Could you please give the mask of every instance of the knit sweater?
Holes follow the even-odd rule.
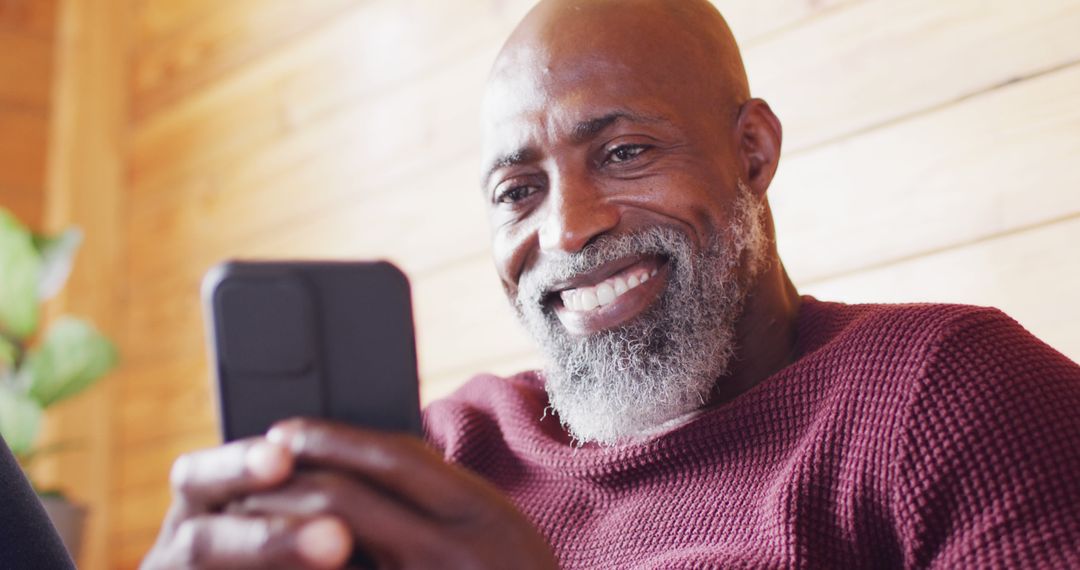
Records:
[[[1080,568],[1080,368],[997,310],[955,305],[842,305],[805,298],[798,319],[796,361],[731,401],[709,407],[686,424],[648,440],[627,446],[575,448],[549,409],[540,374],[529,371],[510,378],[480,376],[424,412],[428,438],[452,462],[471,468],[505,492],[546,537],[564,568]]]

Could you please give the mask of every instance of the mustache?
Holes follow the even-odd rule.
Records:
[[[607,263],[637,254],[656,254],[671,260],[673,253],[667,245],[675,241],[684,241],[684,237],[673,229],[657,227],[618,236],[602,235],[578,252],[562,253],[545,257],[543,261],[522,274],[519,280],[515,304],[519,311],[529,308],[543,307],[556,284],[594,270]]]

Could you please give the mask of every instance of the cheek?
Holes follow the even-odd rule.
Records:
[[[509,225],[495,229],[492,242],[492,251],[495,268],[502,282],[504,289],[510,294],[516,294],[517,284],[521,274],[529,260],[533,258],[536,245],[536,232],[527,227],[520,225]]]

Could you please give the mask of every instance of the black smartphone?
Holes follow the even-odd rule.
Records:
[[[409,283],[403,272],[388,262],[294,262],[230,261],[215,267],[204,277],[202,291],[213,368],[216,376],[217,398],[222,436],[227,441],[263,434],[277,421],[297,416],[330,419],[362,427],[421,435],[418,376]]]

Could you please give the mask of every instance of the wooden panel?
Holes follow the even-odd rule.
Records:
[[[127,132],[125,74],[127,0],[84,0],[63,2],[58,21],[56,75],[52,97],[46,192],[46,224],[51,231],[77,223],[84,230],[86,238],[68,285],[57,305],[58,309],[89,318],[123,347],[121,334],[123,227],[121,221],[124,186],[123,178]],[[78,567],[89,570],[109,568],[109,539],[114,503],[111,486],[116,450],[113,440],[114,410],[119,405],[112,391],[114,377],[49,412],[54,441],[80,440],[86,453],[57,456],[46,461],[68,495],[90,507]]]
[[[179,435],[216,430],[217,420],[211,390],[211,377],[204,353],[198,352],[189,357],[179,358],[143,365],[129,365],[117,392],[124,403],[118,414],[118,421],[126,428],[117,434],[118,444],[126,450],[125,459],[142,457],[146,450],[156,447],[162,442]],[[122,488],[135,484],[122,470],[116,482]]]
[[[424,10],[388,0],[365,3],[335,20],[315,34],[306,36],[210,84],[137,125],[133,142],[133,181],[138,191],[145,191],[148,183],[195,171],[217,157],[276,139],[281,134],[303,128],[315,117],[384,90],[494,42],[510,24],[491,12],[500,13],[481,0],[456,3],[437,3]]]
[[[14,106],[44,113],[47,109],[50,95],[49,90],[52,66],[52,45],[50,39],[0,29],[0,106]]]
[[[354,243],[370,253],[373,244],[385,244],[387,232],[399,220],[382,216],[379,204],[399,213],[412,207],[416,216],[450,200],[469,201],[467,212],[481,212],[477,181],[478,165],[469,155],[480,144],[473,111],[479,107],[479,88],[488,63],[488,55],[469,59],[402,92],[389,94],[332,120],[297,133],[252,156],[241,157],[218,172],[204,174],[201,183],[172,189],[169,201],[133,198],[129,234],[144,237],[134,243],[132,274],[136,281],[163,274],[163,270],[202,270],[224,254],[247,253],[269,240],[293,255],[311,243],[335,249]],[[463,221],[471,236],[487,236],[482,217]],[[298,229],[298,234],[314,236],[297,241],[295,234],[283,239],[275,239],[283,227]],[[369,215],[352,221],[341,215],[342,209]],[[352,237],[333,232],[343,229],[362,232]],[[319,238],[335,235],[343,240]]]
[[[142,49],[156,41],[163,41],[185,28],[196,24],[197,20],[206,16],[215,8],[220,6],[220,0],[132,0],[133,22],[132,41]]]
[[[360,0],[325,0],[302,2],[291,0],[232,0],[215,4],[214,9],[192,23],[144,45],[135,52],[132,75],[134,106],[132,110],[136,119],[150,114],[205,83],[265,52],[286,42],[291,38],[337,15],[346,7],[358,4]]]
[[[740,45],[744,49],[801,24],[810,19],[862,0],[758,0],[750,2],[743,0],[710,0],[720,10]]]
[[[40,189],[0,186],[0,206],[9,211],[24,224],[33,229],[38,230],[42,229],[43,223],[43,193]]]
[[[44,113],[23,108],[4,107],[0,104],[0,187],[9,192],[20,190],[27,192],[40,192],[44,184],[48,121]]]
[[[55,31],[57,0],[2,0],[0,4],[0,31],[16,32],[24,34],[51,37]]]
[[[1080,361],[1080,337],[1077,333],[1077,325],[1080,321],[1080,304],[1075,293],[1080,287],[1080,263],[1075,246],[1080,243],[1080,215],[1070,219],[1022,232],[843,277],[813,283],[802,288],[803,292],[825,299],[852,302],[953,302],[1000,307],[1040,338],[1075,361]]]
[[[1080,64],[1060,71],[1004,88],[881,130],[783,160],[770,193],[782,256],[795,281],[816,279],[1046,221],[1080,211],[1080,172],[1075,159],[1080,153]]]
[[[833,11],[743,51],[754,94],[770,101],[785,127],[785,146],[790,152],[916,113],[997,86],[1080,60],[1080,43],[1075,39],[1080,25],[1080,3],[1075,0],[1041,0],[1037,2],[1016,2],[1012,0],[864,0]]]

